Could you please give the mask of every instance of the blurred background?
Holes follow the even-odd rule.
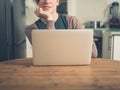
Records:
[[[66,14],[74,16],[76,16],[85,27],[86,28],[93,29],[94,31],[94,40],[97,46],[99,53],[98,57],[103,58],[107,58],[116,59],[116,60],[120,59],[120,54],[119,56],[120,50],[119,46],[120,44],[120,7],[119,9],[120,4],[120,0],[62,0],[61,4],[58,7],[57,12],[62,14]],[[0,0],[0,47],[0,61],[12,59],[21,58],[28,58],[32,57],[32,47],[27,38],[25,34],[25,27],[35,22],[38,18],[34,13],[34,11],[36,8],[37,7],[34,1],[35,0]]]

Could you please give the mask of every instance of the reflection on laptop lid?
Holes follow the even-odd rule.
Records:
[[[33,65],[89,65],[91,62],[92,47],[93,37],[93,30],[88,30],[84,29],[76,30],[64,30],[60,29],[62,30],[33,30],[32,33],[32,39],[33,57]]]

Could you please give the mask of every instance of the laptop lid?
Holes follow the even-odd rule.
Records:
[[[70,29],[72,30],[33,30],[32,33],[32,39],[33,57],[33,65],[87,65],[91,63],[92,48],[93,38],[93,30],[74,30]]]

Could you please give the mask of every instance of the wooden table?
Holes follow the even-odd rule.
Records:
[[[92,64],[88,66],[33,66],[32,63],[32,59],[22,59],[6,61],[4,62],[0,62],[0,90],[120,90],[120,62],[116,61],[95,58],[93,59],[92,60]]]

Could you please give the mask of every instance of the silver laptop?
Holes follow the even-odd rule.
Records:
[[[83,30],[79,29],[81,30],[33,30],[32,33],[32,39],[33,57],[33,65],[89,65],[91,62],[92,49],[93,37],[93,30]]]

